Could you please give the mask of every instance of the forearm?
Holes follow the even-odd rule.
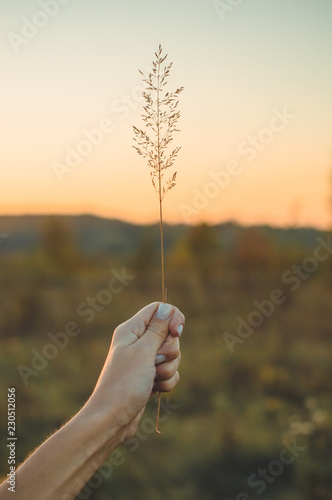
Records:
[[[97,409],[92,405],[88,404],[62,428],[54,434],[27,459],[23,465],[16,472],[16,500],[73,500],[95,471],[107,458],[110,454],[120,443],[121,430],[113,427],[110,417]],[[7,488],[7,482],[0,486],[0,496],[3,500],[13,498]]]
[[[166,392],[171,391],[180,379],[177,371],[181,357],[179,350],[179,327],[184,325],[184,316],[177,310],[166,304],[153,303],[141,310],[132,318],[118,327],[114,333],[111,346],[103,369],[92,396],[82,410],[33,453],[16,472],[15,496],[16,500],[73,500],[98,468],[108,457],[117,446],[134,435],[152,391],[154,381],[156,381],[155,390]],[[0,500],[9,500],[13,498],[8,482],[4,482],[0,487]],[[163,358],[160,363],[156,363],[158,353]]]

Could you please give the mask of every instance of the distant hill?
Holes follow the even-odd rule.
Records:
[[[63,223],[68,228],[81,252],[88,254],[109,253],[113,254],[134,253],[138,246],[145,240],[151,240],[155,245],[159,246],[158,236],[159,228],[158,224],[141,226],[114,219],[106,219],[90,215],[74,216],[35,216],[26,215],[22,216],[0,216],[0,253],[25,253],[37,250],[41,244],[43,231],[51,219],[55,218]],[[171,226],[166,232],[165,239],[166,248],[172,244],[186,229],[184,225]]]
[[[23,253],[32,252],[40,248],[43,230],[53,217],[63,222],[68,228],[81,252],[88,254],[133,254],[144,241],[149,241],[154,246],[159,247],[159,228],[158,224],[150,225],[137,225],[114,219],[106,219],[90,215],[72,216],[0,216],[0,253]],[[254,228],[263,233],[279,246],[288,246],[301,247],[305,249],[312,249],[316,244],[316,239],[322,232],[312,228],[277,228],[266,226],[258,226]],[[237,238],[241,232],[248,229],[234,223],[231,222],[214,226],[218,240],[225,250],[231,250]],[[165,248],[170,248],[180,238],[185,236],[191,227],[179,223],[178,225],[165,225]]]

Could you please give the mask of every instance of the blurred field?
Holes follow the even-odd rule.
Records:
[[[294,279],[294,265],[314,265],[312,260],[319,235],[325,241],[328,235],[309,230],[274,230],[270,228],[242,228],[231,225],[212,227],[203,225],[195,227],[166,227],[166,276],[169,302],[175,304],[185,313],[187,321],[182,343],[181,382],[169,399],[178,408],[163,410],[162,436],[153,433],[152,414],[157,401],[151,401],[137,438],[120,450],[117,460],[86,489],[80,498],[125,500],[134,498],[148,500],[246,500],[255,498],[274,500],[330,500],[332,496],[332,362],[332,256],[316,266]],[[149,302],[160,299],[158,227],[140,227],[114,223],[108,227],[101,219],[45,218],[35,219],[5,218],[0,229],[9,236],[0,243],[0,325],[1,347],[0,450],[1,475],[7,474],[6,428],[5,424],[7,387],[17,387],[18,444],[17,452],[19,461],[81,407],[93,389],[107,352],[113,329]],[[46,345],[52,343],[47,334],[62,332],[68,322],[75,322],[82,330],[37,373],[28,377],[25,384],[17,369],[18,364],[30,367],[34,352],[42,353]],[[224,338],[225,333],[236,335],[240,316],[247,323],[258,306],[253,303],[265,301],[279,288],[285,301],[256,327],[229,350]],[[133,279],[104,306],[98,301],[114,272],[124,269]],[[277,462],[287,443],[290,447],[295,441],[304,450],[281,470]],[[100,310],[80,315],[76,310],[87,311],[87,297],[96,299]],[[267,479],[258,479],[259,469],[266,469]]]

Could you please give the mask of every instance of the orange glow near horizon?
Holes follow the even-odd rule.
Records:
[[[174,145],[182,148],[175,165],[178,175],[177,185],[165,199],[164,208],[165,221],[172,223],[216,223],[233,220],[245,225],[260,224],[330,227],[329,196],[332,188],[330,179],[332,122],[331,93],[332,77],[329,48],[332,44],[330,24],[332,5],[304,5],[299,1],[239,5],[222,23],[213,2],[198,2],[194,9],[173,0],[176,18],[155,2],[148,12],[137,2],[132,4],[129,18],[126,4],[103,2],[98,10],[90,3],[73,3],[64,7],[59,15],[16,53],[8,42],[1,45],[3,94],[6,98],[2,108],[1,186],[0,215],[41,214],[91,214],[143,224],[158,221],[158,203],[151,184],[148,167],[132,148],[132,125],[142,127],[142,81],[137,69],[150,68],[154,51],[160,41],[173,64],[169,90],[184,85],[184,91],[180,98],[180,133],[174,136]],[[3,33],[14,32],[22,17],[32,15],[36,7],[34,0],[7,4],[6,16],[0,19]],[[141,29],[147,22],[159,30],[142,33]],[[238,173],[227,174],[228,165],[238,164]],[[59,176],[59,165],[67,171]],[[203,36],[197,37],[197,24]]]
[[[288,136],[279,138],[280,144],[260,153],[253,162],[247,162],[236,152],[229,152],[224,160],[218,161],[214,158],[199,158],[205,153],[199,149],[182,151],[175,166],[178,173],[177,185],[164,200],[164,217],[166,222],[192,224],[203,222],[215,224],[232,220],[244,225],[270,224],[276,226],[311,226],[323,229],[330,228],[330,214],[328,205],[329,187],[329,155],[317,156],[312,145],[299,155],[300,146],[297,129]],[[104,151],[96,152],[100,155],[89,159],[74,171],[63,177],[63,182],[59,183],[50,166],[36,166],[37,177],[30,177],[30,168],[16,170],[2,195],[0,207],[0,215],[45,214],[66,214],[71,215],[90,214],[107,218],[114,218],[140,224],[149,224],[159,221],[158,201],[151,183],[148,168],[143,160],[130,151],[130,141],[127,149],[122,145],[114,145],[111,140]],[[316,161],[321,165],[321,174],[313,177],[311,165]],[[229,166],[233,161],[238,165],[234,175],[230,174]],[[108,167],[105,158],[109,154],[110,164],[118,167]],[[15,181],[14,176],[22,180],[20,184]],[[126,154],[121,158],[122,147]],[[289,156],[290,146],[293,152]]]
[[[289,203],[282,206],[281,210],[276,209],[276,204],[267,199],[272,196],[269,190],[264,197],[264,186],[257,187],[257,191],[248,192],[245,185],[228,194],[221,192],[219,198],[211,199],[204,195],[203,187],[197,189],[185,192],[187,196],[182,201],[180,194],[172,198],[164,203],[164,216],[165,222],[173,224],[181,223],[188,224],[206,223],[215,224],[231,221],[247,226],[266,224],[274,226],[309,226],[321,229],[327,229],[332,224],[327,202],[319,204],[319,200],[311,199],[314,209],[304,202],[305,198],[294,198],[291,189],[287,192],[280,186],[284,196],[289,198]],[[14,216],[27,215],[79,215],[88,214],[111,219],[117,219],[136,224],[152,224],[158,222],[158,204],[153,192],[151,197],[145,185],[143,197],[129,195],[130,205],[123,203],[123,196],[118,199],[113,198],[109,206],[105,203],[82,202],[62,203],[45,203],[21,202],[2,205],[0,215],[10,215]],[[197,199],[203,204],[203,209],[200,204],[197,210]]]

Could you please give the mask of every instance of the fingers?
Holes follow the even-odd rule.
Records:
[[[153,316],[156,312],[161,302],[155,302],[146,306],[137,313],[127,322],[125,324],[130,327],[134,327],[136,331],[135,332],[138,337],[142,336],[150,322]],[[173,313],[169,325],[169,329],[172,336],[177,337],[183,328],[185,321],[185,317],[181,311],[176,307],[172,305]]]
[[[163,327],[160,322],[158,327],[155,320],[151,327],[150,322],[155,318],[156,313],[161,303],[159,302],[154,302],[145,307],[138,312],[131,318],[117,327],[115,330],[113,338],[113,344],[120,345],[124,347],[134,343],[144,335],[145,335],[150,325],[148,336],[152,333],[152,330],[163,339],[167,336],[168,332],[165,328],[165,320],[160,320],[164,323]],[[172,312],[167,321],[168,328],[172,336],[177,337],[182,329],[181,325],[183,325],[185,320],[183,315],[175,306],[171,306]]]
[[[171,305],[166,303],[159,303],[153,315],[147,325],[144,333],[141,338],[141,341],[147,343],[155,348],[157,352],[166,340],[169,334],[174,337],[178,337],[182,332],[185,319],[183,314],[178,309]]]
[[[166,340],[159,350],[156,359],[156,373],[154,389],[155,391],[164,392],[168,392],[172,390],[179,381],[180,377],[178,371],[181,360],[181,356],[179,343],[179,339],[168,335]]]
[[[155,392],[171,392],[180,380],[180,376],[178,371],[176,371],[174,375],[169,379],[166,380],[156,381],[153,390]]]
[[[152,317],[156,311],[160,303],[158,302],[154,302],[145,307],[139,311],[131,318],[117,327],[115,330],[113,338],[113,342],[120,345],[125,346],[134,343],[139,339],[140,339],[145,332],[148,325]]]
[[[159,349],[166,339],[169,332],[169,325],[172,317],[174,313],[174,307],[170,305],[165,303],[161,303],[158,307],[147,326],[145,331],[140,340],[141,344],[145,344],[149,346],[149,348],[157,353]]]
[[[181,336],[185,323],[185,317],[181,311],[175,307],[174,308],[174,312],[170,322],[169,328],[170,332],[173,337],[177,337]]]
[[[177,337],[173,337],[169,334],[164,342],[158,351],[155,364],[157,365],[163,362],[167,361],[167,362],[177,358],[179,354],[180,350],[180,345],[179,338]]]
[[[156,366],[156,375],[155,380],[158,381],[171,379],[178,370],[181,360],[181,354],[179,354],[179,356],[175,359],[171,361],[166,363],[166,362],[160,364]]]

